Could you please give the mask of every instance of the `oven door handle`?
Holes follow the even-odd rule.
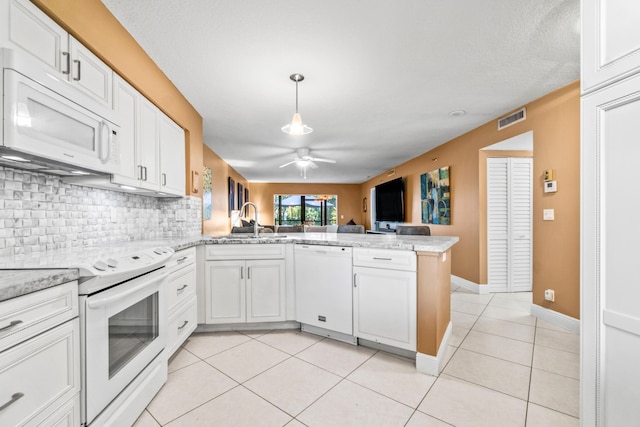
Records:
[[[115,295],[97,299],[91,299],[87,301],[88,308],[92,309],[96,309],[120,300],[124,299],[133,294],[144,288],[149,286],[151,283],[162,280],[168,276],[168,272],[164,272],[161,274],[156,276],[149,280],[146,280],[138,285],[127,289]]]

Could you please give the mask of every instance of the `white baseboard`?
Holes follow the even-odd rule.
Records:
[[[433,356],[417,352],[416,355],[416,370],[437,377],[444,367],[444,363],[449,344],[452,334],[452,324],[450,321],[438,350],[437,356]]]
[[[531,304],[531,309],[530,311],[531,315],[535,316],[550,323],[578,334],[580,333],[580,320],[540,306],[535,304]]]
[[[462,287],[471,291],[478,294],[490,294],[488,285],[482,285],[478,284],[457,276],[451,274],[451,283],[458,286]]]

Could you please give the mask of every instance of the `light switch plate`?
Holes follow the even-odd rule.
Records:
[[[547,221],[551,221],[555,219],[554,216],[554,209],[544,209],[543,212],[543,220]]]

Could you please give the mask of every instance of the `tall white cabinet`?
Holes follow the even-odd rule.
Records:
[[[581,170],[582,221],[581,226],[581,354],[581,422],[583,426],[612,426],[633,425],[640,417],[640,365],[637,360],[640,353],[640,289],[637,283],[640,269],[634,246],[640,237],[640,231],[634,213],[640,209],[640,199],[634,191],[636,183],[640,181],[640,169],[637,164],[640,154],[640,44],[640,27],[637,22],[640,11],[640,2],[623,0],[582,0],[582,27]]]

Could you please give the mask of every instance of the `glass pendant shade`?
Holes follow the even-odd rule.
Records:
[[[300,114],[296,112],[293,116],[291,123],[286,125],[281,128],[282,131],[291,135],[304,135],[312,132],[314,130],[308,126],[303,124]]]

